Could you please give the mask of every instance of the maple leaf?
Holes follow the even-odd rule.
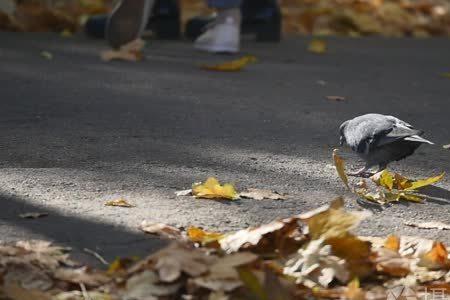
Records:
[[[427,268],[432,270],[443,269],[447,269],[449,266],[448,252],[444,244],[440,242],[435,242],[432,249],[431,250],[420,257],[419,266],[423,266]]]
[[[217,199],[226,199],[233,200],[238,198],[238,194],[232,184],[227,184],[221,185],[217,179],[213,177],[209,177],[203,184],[194,184],[192,188],[192,193],[196,198]]]

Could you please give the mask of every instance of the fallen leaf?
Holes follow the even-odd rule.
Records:
[[[113,206],[124,207],[131,208],[129,207],[134,207],[134,205],[130,204],[128,201],[123,198],[117,198],[119,199],[110,200],[104,203],[106,204],[103,205],[108,206]]]
[[[219,258],[215,263],[211,265],[208,274],[204,276],[193,279],[192,282],[201,287],[214,291],[224,291],[229,292],[243,285],[237,268],[251,263],[258,259],[258,256],[252,253],[246,252],[241,252],[239,253],[235,253]]]
[[[257,227],[252,227],[237,231],[237,232],[225,235],[219,242],[220,246],[225,252],[230,253],[236,252],[242,250],[247,250],[259,253],[271,253],[276,252],[282,255],[288,255],[296,251],[300,245],[304,243],[304,236],[298,223],[299,219],[296,217],[274,221]]]
[[[435,242],[431,250],[420,257],[419,265],[427,268],[431,270],[436,270],[445,268],[446,269],[449,267],[448,252],[444,244],[440,242]]]
[[[351,300],[366,300],[366,294],[364,290],[360,288],[360,281],[356,278],[354,279],[348,283],[347,288],[345,292],[346,299]]]
[[[296,283],[305,285],[311,288],[319,285],[326,288],[336,277],[342,284],[348,281],[350,275],[347,269],[345,260],[335,256],[332,253],[331,246],[323,244],[325,239],[321,238],[310,241],[307,246],[299,249],[296,254],[286,262],[283,272],[285,274],[296,278]]]
[[[41,51],[40,55],[44,58],[48,60],[52,60],[53,58],[53,54],[51,52],[47,51]]]
[[[37,290],[32,290],[21,287],[19,284],[15,283],[10,283],[12,284],[3,284],[2,289],[2,295],[6,295],[6,299],[17,300],[33,299],[34,300],[51,300],[53,299],[52,294]]]
[[[134,62],[142,60],[143,56],[142,51],[145,45],[144,41],[140,39],[137,39],[132,41],[127,44],[122,46],[117,50],[108,50],[101,52],[100,56],[103,61],[120,60],[130,61]]]
[[[445,176],[445,172],[437,176],[415,181],[411,181],[411,185],[407,188],[404,189],[406,190],[414,190],[427,186],[431,185],[438,182],[439,181]]]
[[[185,190],[177,191],[175,192],[176,196],[188,196],[192,195],[192,189],[189,189]]]
[[[392,174],[388,171],[387,170],[383,170],[380,176],[379,183],[381,186],[385,187],[389,190],[393,190],[392,189],[394,185],[394,178]]]
[[[191,226],[192,227],[189,227],[187,231],[187,235],[188,237],[191,241],[200,243],[204,245],[210,244],[219,240],[225,236],[221,233],[215,232],[209,232],[204,230],[200,228]]]
[[[396,251],[386,248],[381,248],[377,250],[374,260],[376,270],[381,273],[396,277],[404,277],[410,273],[410,259],[403,257]]]
[[[334,237],[330,238],[325,241],[326,244],[331,245],[332,253],[336,256],[340,258],[344,259],[347,265],[347,269],[351,277],[364,278],[373,273],[374,267],[372,263],[369,258],[371,254],[371,246],[370,242],[365,241],[361,240],[355,236],[350,234],[344,237]]]
[[[174,239],[181,239],[183,238],[181,232],[178,228],[166,224],[160,223],[154,223],[144,220],[139,227],[141,230],[147,233],[152,234],[164,236],[164,237]]]
[[[159,279],[157,274],[154,271],[146,270],[142,272],[134,275],[129,278],[126,282],[124,295],[122,299],[134,299],[157,300],[163,296],[169,296],[173,295],[177,292],[181,285],[180,283],[167,284],[158,284]]]
[[[348,182],[348,178],[345,172],[345,165],[344,161],[338,154],[338,149],[334,149],[333,151],[333,155],[332,155],[335,166],[339,176],[344,183],[349,190],[350,188]]]
[[[326,100],[327,99],[331,101],[335,101],[338,102],[345,101],[346,99],[345,97],[341,96],[326,96]]]
[[[443,145],[443,148],[446,149],[450,149],[450,144],[446,144],[448,145]]]
[[[158,276],[160,281],[168,283],[175,282],[184,273],[192,277],[198,277],[208,272],[212,264],[217,261],[217,257],[213,256],[208,256],[205,252],[195,248],[190,248],[184,245],[174,243],[169,246],[150,256],[147,260],[154,262],[154,270],[158,272]],[[145,259],[143,266],[146,266]]]
[[[250,188],[245,191],[242,192],[238,195],[242,198],[245,198],[259,200],[267,199],[274,200],[285,200],[287,196],[277,193],[279,192],[275,192],[268,190],[252,188]]]
[[[215,177],[210,177],[202,184],[194,184],[192,188],[192,193],[196,198],[217,199],[226,199],[233,200],[238,198],[238,194],[235,189],[233,185],[229,184],[220,185],[219,181]]]
[[[364,219],[371,215],[369,211],[355,212],[348,212],[343,209],[344,201],[342,198],[338,198],[329,205],[324,206],[299,216],[301,220],[305,222],[308,226],[309,234],[313,240],[321,238],[328,239],[333,238],[346,237],[351,229],[353,229]]]
[[[446,230],[450,230],[450,224],[448,224],[441,222],[436,221],[433,221],[429,222],[423,222],[419,223],[411,222],[404,222],[404,224],[408,226],[415,227],[423,229],[433,229]]]
[[[234,72],[241,71],[243,68],[252,63],[255,63],[257,60],[255,56],[252,56],[248,55],[250,56],[245,56],[241,58],[234,60],[215,65],[202,65],[201,68],[207,70],[213,71],[230,72]]]
[[[68,292],[63,292],[56,295],[51,299],[54,300],[86,300],[86,298],[81,291],[72,291]],[[88,293],[87,291],[88,300],[113,300],[112,296],[108,294],[101,292],[93,291],[89,291]],[[37,299],[32,298],[35,300]]]
[[[53,273],[53,277],[60,280],[67,282],[79,284],[82,283],[88,286],[99,286],[111,280],[110,278],[101,272],[92,272],[86,267],[76,268],[78,269],[68,268],[59,268]]]
[[[19,217],[22,218],[31,219],[35,219],[48,216],[48,213],[34,212],[31,212],[27,213],[19,214]]]
[[[327,50],[327,44],[325,40],[321,39],[315,39],[311,40],[308,46],[308,51],[317,54],[324,54]]]
[[[398,252],[400,248],[400,240],[397,236],[391,235],[386,238],[386,239],[383,246],[385,246],[383,247],[392,251]]]

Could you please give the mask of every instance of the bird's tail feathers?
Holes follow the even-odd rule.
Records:
[[[404,138],[404,140],[412,141],[416,142],[427,143],[433,145],[434,143],[421,137],[418,135],[414,135]]]

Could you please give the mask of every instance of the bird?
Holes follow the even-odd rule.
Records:
[[[372,175],[368,170],[378,165],[378,172],[386,169],[387,165],[392,162],[401,160],[413,154],[418,147],[423,144],[434,144],[434,143],[422,137],[424,131],[415,129],[413,126],[393,116],[374,113],[370,113],[353,118],[342,123],[339,128],[340,140],[340,146],[346,144],[365,161],[365,166],[359,170],[348,175],[353,176],[368,177]]]

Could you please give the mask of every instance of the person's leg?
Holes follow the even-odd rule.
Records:
[[[137,38],[139,38],[144,30],[154,3],[154,0],[121,0],[115,7],[109,17],[107,22],[105,35],[108,42],[113,48],[117,48]]]
[[[241,0],[208,0],[208,5],[213,8],[217,9],[217,17],[215,21],[210,24],[205,32],[196,39],[195,46],[198,49],[206,51],[219,53],[220,52],[235,53],[239,51],[240,43],[241,13],[240,8]]]

